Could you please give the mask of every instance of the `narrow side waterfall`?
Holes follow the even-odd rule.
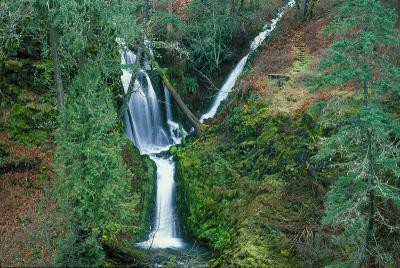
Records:
[[[279,22],[287,10],[295,5],[295,0],[290,0],[285,6],[280,9],[277,16],[272,20],[270,24],[265,25],[262,32],[253,40],[250,46],[250,50],[248,54],[242,58],[233,70],[228,77],[226,81],[218,93],[209,110],[204,114],[200,117],[200,122],[204,122],[204,120],[209,119],[214,117],[222,101],[224,101],[232,90],[235,85],[238,78],[242,73],[247,62],[249,55],[257,49],[276,27],[278,22]]]
[[[228,78],[222,87],[219,91],[209,111],[202,115],[199,121],[203,123],[205,119],[213,118],[215,115],[222,101],[226,99],[229,94],[232,90],[238,78],[243,71],[244,68],[247,62],[248,56],[250,55],[246,55],[245,57],[241,59],[234,69],[230,74]]]
[[[166,115],[170,136],[174,143],[177,144],[181,143],[181,136],[179,124],[173,120],[173,117],[171,103],[171,98],[170,93],[164,84],[164,95],[165,99]],[[182,128],[183,133],[182,134],[187,137],[188,133]]]
[[[169,94],[164,92],[166,99],[166,112],[170,131],[168,135],[164,128],[160,111],[160,106],[155,92],[152,83],[146,70],[150,69],[149,63],[145,60],[145,70],[140,70],[137,78],[134,82],[134,90],[128,104],[129,110],[125,114],[125,129],[128,136],[142,154],[147,154],[156,163],[157,169],[157,182],[156,213],[155,217],[154,228],[147,241],[137,244],[145,248],[180,248],[185,245],[179,235],[177,215],[174,204],[174,195],[175,184],[174,180],[175,168],[175,164],[173,160],[159,157],[155,155],[160,152],[165,151],[172,145],[180,142],[178,124],[172,120],[172,112]],[[136,60],[136,55],[126,47],[121,53],[121,61],[122,65],[134,64]],[[125,93],[127,93],[132,77],[132,72],[128,69],[122,69],[123,74],[121,78]]]

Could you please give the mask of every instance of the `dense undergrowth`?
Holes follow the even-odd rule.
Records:
[[[55,129],[57,125],[56,120],[57,114],[54,101],[55,93],[47,91],[50,81],[52,66],[51,62],[31,59],[23,59],[13,58],[2,63],[0,69],[2,79],[0,80],[1,92],[1,107],[10,107],[9,116],[9,124],[3,124],[3,128],[7,128],[10,132],[14,140],[20,143],[40,145],[44,143]]]
[[[249,267],[295,267],[300,265],[299,257],[295,253],[296,246],[310,239],[309,235],[316,231],[323,211],[322,198],[330,182],[329,178],[334,175],[330,172],[322,173],[312,166],[310,159],[316,152],[318,137],[322,134],[321,128],[307,112],[296,115],[283,114],[273,114],[267,110],[266,103],[256,97],[232,109],[228,117],[223,120],[219,126],[213,126],[205,135],[177,153],[179,176],[179,190],[183,215],[186,230],[198,238],[209,243],[212,247],[221,253],[221,258],[215,261],[214,265]]]
[[[298,26],[289,19],[283,19],[283,27],[272,38],[262,54],[257,53],[237,88],[238,95],[232,98],[233,102],[223,109],[222,116],[211,125],[200,138],[191,140],[186,147],[176,151],[178,165],[179,203],[185,230],[196,238],[207,243],[221,255],[210,263],[215,267],[348,267],[362,247],[351,239],[345,238],[358,232],[344,224],[338,228],[324,220],[329,216],[326,208],[333,198],[341,197],[344,192],[335,192],[333,185],[347,173],[345,154],[339,154],[323,161],[316,161],[322,142],[337,134],[347,119],[355,115],[360,110],[355,106],[351,106],[337,117],[329,113],[329,109],[340,110],[340,100],[351,102],[358,99],[356,92],[357,87],[346,86],[310,95],[303,82],[319,73],[315,66],[331,41],[321,38],[321,26],[329,21],[331,14],[326,12],[326,4],[321,4],[317,10],[323,17]],[[378,210],[388,218],[387,224],[378,224],[374,247],[374,257],[368,260],[366,267],[383,264],[394,268],[398,263],[396,228],[390,229],[398,223],[398,211],[392,203],[379,199]],[[378,97],[384,109],[398,115],[398,108],[393,108],[398,99],[395,93]],[[289,77],[290,81],[279,86],[265,76],[270,73],[280,73]],[[384,178],[396,187],[393,173],[386,173]],[[332,123],[339,118],[342,122],[339,126]],[[359,233],[364,234],[365,228],[360,227]],[[386,214],[388,207],[394,215]],[[360,213],[368,211],[365,206]],[[360,235],[360,241],[365,238]]]
[[[37,155],[29,155],[19,156],[25,152],[16,153],[9,147],[16,143],[21,147],[34,151],[44,147],[48,156],[53,154],[54,146],[53,142],[55,130],[58,126],[55,98],[55,92],[49,89],[50,83],[49,72],[52,66],[49,62],[32,58],[24,59],[14,58],[3,62],[0,68],[1,76],[1,111],[0,131],[3,137],[9,137],[0,143],[0,159],[1,175],[6,186],[2,195],[7,196],[7,191],[17,191],[13,185],[9,187],[7,181],[12,180],[15,172],[24,174],[30,181],[22,188],[26,195],[31,195],[31,188],[39,188],[40,192],[51,192],[54,184],[58,181],[53,176],[46,178],[47,171],[53,168],[42,162]],[[132,177],[129,187],[129,195],[131,196],[134,209],[130,216],[130,230],[122,233],[115,233],[113,238],[104,235],[103,240],[109,250],[126,251],[134,240],[139,240],[146,236],[149,231],[154,205],[155,193],[155,165],[148,157],[141,156],[139,152],[132,146],[130,141],[125,139],[120,143],[122,150],[121,159],[127,167]],[[54,208],[54,200],[47,195],[39,197],[40,202],[49,202],[52,208],[50,212],[53,218],[49,220],[48,215],[39,214],[34,216],[39,218],[31,228],[35,229],[41,225],[57,226],[59,219]],[[48,259],[47,265],[54,265],[52,258],[55,242],[62,230],[52,233],[48,238],[52,248],[45,247],[40,243],[36,245],[37,249],[22,249],[26,251],[42,251]],[[35,263],[35,259],[30,259],[29,253],[25,253],[23,264]],[[32,217],[31,215],[27,216],[16,210],[14,217],[23,219]],[[7,256],[2,247],[2,264],[10,264]],[[19,221],[16,230],[20,232],[24,229],[24,221]],[[5,239],[16,234],[5,232],[1,234]],[[114,126],[122,131],[121,125]],[[43,180],[47,183],[42,188]],[[9,215],[4,215],[7,220]],[[29,239],[27,236],[21,239]],[[41,247],[45,248],[45,252]]]
[[[56,242],[64,231],[58,228],[60,221],[55,204],[54,196],[49,195],[58,180],[52,175],[47,177],[47,173],[52,171],[53,167],[42,159],[42,154],[50,158],[54,151],[55,130],[59,127],[57,119],[58,113],[56,106],[56,95],[51,82],[52,63],[44,59],[40,59],[33,56],[22,58],[13,57],[2,62],[0,66],[1,77],[0,82],[1,95],[0,116],[0,131],[2,138],[0,145],[0,175],[3,181],[4,187],[0,192],[2,196],[7,197],[9,192],[14,192],[15,196],[16,208],[10,202],[6,202],[10,209],[16,209],[3,215],[5,221],[1,224],[9,225],[7,221],[15,219],[29,219],[31,229],[35,230],[41,226],[49,226],[51,233],[46,234],[46,240],[39,241],[35,238],[35,246],[28,249],[29,243],[22,243],[17,245],[22,258],[20,262],[13,262],[22,265],[37,263],[41,265],[54,265],[54,251]],[[103,236],[101,240],[110,256],[123,252],[127,261],[138,260],[144,264],[147,260],[140,254],[129,250],[131,243],[140,240],[148,234],[151,223],[155,199],[155,164],[147,157],[141,156],[128,139],[124,139],[117,142],[122,149],[120,159],[126,166],[131,177],[129,187],[129,194],[133,208],[129,221],[129,229],[124,232],[116,232],[111,236]],[[31,234],[24,231],[27,220],[17,220],[15,230],[6,231],[2,233],[5,242],[22,233],[21,240],[31,240]],[[32,210],[28,212],[18,210],[18,203],[24,202],[24,195],[32,198],[33,204],[27,204]],[[5,252],[7,247],[1,247],[2,264],[7,265],[12,263],[12,256]],[[41,207],[45,202],[50,208],[43,213]],[[112,127],[122,132],[123,128],[120,123]],[[16,152],[13,147],[15,143],[20,148],[21,152]],[[26,153],[40,151],[40,156]],[[39,263],[36,252],[42,252]],[[25,193],[19,197],[16,193],[21,190]],[[19,184],[25,185],[19,190]],[[27,183],[22,182],[24,176]]]

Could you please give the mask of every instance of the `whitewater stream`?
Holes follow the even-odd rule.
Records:
[[[259,33],[252,42],[248,54],[241,59],[230,74],[222,87],[219,91],[209,110],[201,116],[200,121],[202,123],[207,119],[213,118],[217,112],[220,105],[228,96],[234,87],[238,78],[242,73],[249,57],[251,53],[255,51],[277,26],[277,24],[281,19],[287,10],[295,5],[295,0],[290,0],[285,6],[280,9],[276,17],[272,19],[271,23],[264,26],[263,31]]]
[[[151,68],[146,58],[143,70],[141,69],[134,83],[134,90],[128,104],[131,115],[131,121],[126,111],[124,118],[125,128],[128,137],[139,150],[141,154],[147,154],[157,165],[157,189],[155,217],[152,230],[147,240],[137,244],[138,247],[157,249],[179,249],[187,247],[188,243],[183,240],[179,230],[178,214],[174,203],[175,183],[175,163],[171,157],[160,157],[159,153],[168,150],[170,146],[181,143],[181,138],[179,134],[179,124],[173,120],[170,94],[164,85],[163,90],[165,105],[159,102],[148,73]],[[213,118],[222,102],[226,99],[234,87],[237,80],[243,71],[250,54],[256,50],[260,45],[276,27],[286,10],[294,5],[295,1],[291,0],[281,9],[276,16],[251,43],[249,53],[242,58],[230,74],[207,112],[201,116],[200,121]],[[121,51],[121,65],[136,64],[136,55],[125,46]],[[123,68],[121,79],[125,93],[127,93],[132,77],[132,71]],[[163,121],[161,108],[166,116],[167,123]],[[121,40],[116,40],[121,44]]]

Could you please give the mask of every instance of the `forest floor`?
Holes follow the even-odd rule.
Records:
[[[239,86],[239,90],[245,92],[249,91],[261,96],[268,101],[270,110],[276,112],[287,112],[292,113],[304,110],[312,104],[320,101],[329,99],[336,95],[345,93],[352,90],[350,89],[322,90],[312,94],[304,85],[306,80],[317,73],[316,66],[320,59],[324,54],[328,46],[332,43],[332,39],[322,35],[324,25],[328,24],[331,19],[327,15],[327,10],[322,6],[318,6],[317,17],[306,23],[301,23],[301,18],[295,14],[296,10],[291,10],[282,20],[272,35],[271,39],[262,46],[256,54],[251,64],[252,68],[242,76]],[[276,79],[276,76],[280,76],[282,80]]]
[[[29,146],[20,144],[11,140],[9,132],[2,130],[0,133],[0,138],[1,144],[7,155],[0,163],[0,267],[11,266],[43,266],[48,265],[53,253],[53,246],[50,238],[54,233],[54,229],[51,225],[49,220],[54,213],[54,204],[51,199],[49,190],[54,181],[55,176],[51,166],[54,148],[54,146],[50,141],[40,146]]]

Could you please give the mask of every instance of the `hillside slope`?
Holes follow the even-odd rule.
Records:
[[[182,217],[187,232],[208,243],[221,255],[210,263],[216,267],[322,267],[341,257],[347,249],[338,250],[337,239],[329,228],[321,225],[326,195],[331,185],[344,170],[319,167],[311,159],[317,152],[320,139],[329,135],[330,130],[322,127],[318,122],[321,109],[328,100],[336,96],[351,96],[355,89],[351,87],[338,88],[328,91],[322,90],[316,93],[310,93],[303,83],[317,73],[316,64],[332,41],[321,34],[323,26],[329,23],[331,14],[327,9],[325,2],[317,6],[316,17],[302,24],[294,10],[287,14],[267,43],[256,53],[236,86],[235,91],[216,119],[212,122],[204,135],[191,141],[186,147],[177,150],[179,188]],[[390,249],[395,250],[394,243]]]

